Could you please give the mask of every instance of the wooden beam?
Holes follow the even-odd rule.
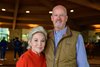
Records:
[[[13,28],[12,26],[13,30],[15,29],[17,16],[19,5],[19,0],[16,0],[15,5],[14,17],[13,24]]]
[[[50,0],[38,0],[38,2],[39,2],[46,6],[46,8],[51,9],[52,9],[53,5],[53,2],[52,4]]]
[[[8,19],[13,20],[13,17],[7,16],[0,16],[1,19]]]
[[[68,0],[68,1],[81,5],[88,7],[93,9],[98,10],[100,11],[100,4],[98,4],[92,3],[87,0]]]

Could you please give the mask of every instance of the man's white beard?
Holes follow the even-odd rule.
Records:
[[[55,27],[59,28],[63,26],[62,25],[61,21],[57,21],[55,24]]]

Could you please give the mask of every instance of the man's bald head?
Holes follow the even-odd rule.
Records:
[[[52,11],[53,12],[57,9],[58,11],[59,9],[64,11],[67,16],[67,10],[64,6],[60,5],[58,5],[54,7]]]

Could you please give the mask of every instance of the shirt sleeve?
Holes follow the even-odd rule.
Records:
[[[84,43],[83,38],[81,34],[79,34],[76,46],[77,56],[77,63],[78,67],[90,67],[88,62],[86,52]]]

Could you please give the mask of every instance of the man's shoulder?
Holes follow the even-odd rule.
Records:
[[[47,33],[53,32],[53,30],[47,30]]]
[[[47,31],[48,37],[49,38],[50,36],[50,39],[53,35],[54,37],[53,30],[49,30]]]
[[[81,33],[80,32],[75,30],[71,30],[72,34],[73,37],[74,35],[77,39],[78,37]]]
[[[47,33],[49,36],[52,32],[53,34],[53,30],[48,30]]]
[[[72,32],[72,34],[78,34],[79,36],[80,32],[75,30],[71,30]]]

